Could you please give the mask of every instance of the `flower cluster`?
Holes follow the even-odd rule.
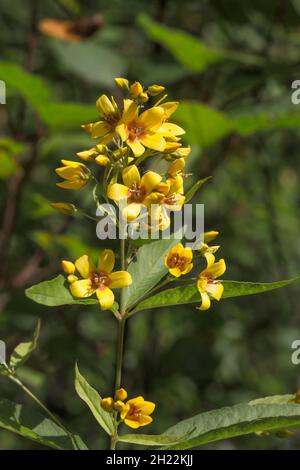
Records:
[[[75,260],[75,263],[65,260],[62,261],[62,268],[67,275],[67,279],[70,285],[70,290],[73,296],[79,298],[85,298],[89,297],[95,293],[99,301],[101,310],[108,310],[114,305],[114,292],[110,289],[128,287],[132,282],[131,275],[126,271],[113,271],[115,263],[115,255],[111,249],[104,249],[100,255],[96,267],[86,254]],[[81,280],[77,275],[77,272],[81,276]]]
[[[129,83],[127,79],[117,78],[114,82],[126,95],[118,104],[114,98],[103,95],[95,102],[101,120],[81,126],[98,142],[88,150],[78,152],[77,156],[86,163],[62,160],[63,167],[56,169],[57,174],[64,179],[58,186],[65,189],[80,189],[86,186],[90,180],[96,180],[95,176],[87,164],[95,164],[105,168],[103,183],[106,198],[112,200],[119,206],[123,203],[122,216],[127,222],[132,222],[140,215],[142,207],[146,207],[148,214],[147,226],[152,230],[164,230],[170,226],[170,212],[180,210],[185,201],[184,190],[184,170],[187,158],[190,152],[190,147],[182,147],[181,137],[185,131],[179,126],[169,120],[178,106],[178,102],[172,101],[166,101],[167,95],[158,96],[164,92],[164,87],[159,85],[152,85],[145,89],[139,82]],[[163,175],[154,171],[140,171],[139,166],[143,160],[150,157],[162,158],[171,163]],[[55,203],[53,208],[60,210],[60,203]],[[150,211],[155,204],[156,210]],[[151,100],[153,105],[148,106]]]
[[[150,424],[152,421],[152,417],[150,416],[153,412],[155,408],[155,404],[153,402],[147,401],[141,396],[127,400],[127,391],[123,388],[119,388],[115,393],[114,399],[111,397],[103,398],[101,401],[101,405],[104,410],[108,412],[114,413],[119,413],[120,419],[128,426],[135,429]]]
[[[224,288],[221,281],[217,279],[224,274],[226,270],[226,265],[224,259],[221,259],[216,263],[214,254],[219,248],[219,246],[209,246],[208,243],[214,240],[218,234],[218,232],[214,231],[204,233],[204,241],[199,244],[198,251],[200,256],[205,258],[206,262],[206,268],[199,273],[196,280],[196,285],[201,297],[201,305],[197,309],[204,310],[210,309],[211,299],[219,301],[223,294]],[[170,274],[176,278],[180,277],[189,273],[193,268],[193,251],[189,248],[185,247],[180,243],[178,243],[166,254],[164,262]]]

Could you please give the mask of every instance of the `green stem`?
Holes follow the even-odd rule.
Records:
[[[122,287],[120,295],[120,316],[118,319],[118,325],[117,348],[116,366],[115,381],[115,391],[121,388],[122,372],[123,357],[124,343],[124,338],[126,321],[125,310],[125,296],[124,298],[125,291]],[[125,239],[121,239],[120,243],[121,270],[126,270]],[[116,427],[115,434],[111,436],[110,449],[113,450],[116,448],[117,438],[117,423],[115,422]]]
[[[68,431],[60,421],[39,399],[10,369],[7,365],[7,367],[9,374],[8,376],[10,380],[11,380],[15,383],[34,401],[60,428],[64,430],[71,440],[72,443],[75,449],[78,449],[78,447],[71,432]]]

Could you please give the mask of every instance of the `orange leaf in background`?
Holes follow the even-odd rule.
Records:
[[[67,41],[75,42],[91,36],[103,26],[103,17],[99,14],[89,18],[82,18],[78,20],[74,21],[65,20],[47,19],[41,20],[38,25],[39,31],[44,35]]]

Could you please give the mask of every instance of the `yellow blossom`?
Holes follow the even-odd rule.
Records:
[[[106,397],[108,398],[103,398],[101,401],[101,406],[105,411],[109,412],[113,411],[114,407],[114,401],[112,397]]]
[[[122,210],[122,215],[124,219],[130,222],[136,219],[139,215],[143,206],[150,207],[150,205],[155,203],[155,195],[153,192],[154,188],[160,183],[161,179],[160,175],[152,171],[148,171],[141,177],[140,173],[136,165],[131,165],[122,170],[122,174],[123,184],[113,183],[108,186],[107,195],[108,197],[118,203],[125,200],[127,204]]]
[[[140,96],[143,92],[143,87],[140,82],[136,81],[131,85],[129,89],[130,91],[130,96],[134,98],[136,98]]]
[[[173,178],[169,178],[164,182],[159,183],[155,189],[157,191],[156,196],[159,203],[152,209],[151,214],[151,218],[150,225],[156,227],[156,226],[161,230],[167,229],[170,225],[170,211],[180,211],[185,201],[185,198],[183,194],[183,181],[181,175],[177,175]]]
[[[115,398],[116,400],[120,400],[122,401],[126,400],[128,395],[126,390],[123,388],[118,389],[115,393]]]
[[[110,161],[109,157],[108,156],[108,149],[105,145],[101,144],[99,144],[86,151],[77,152],[77,156],[80,158],[85,161],[93,161],[102,166],[106,166]]]
[[[126,91],[130,90],[129,89],[129,81],[127,79],[123,78],[115,78],[114,80],[116,85],[120,88]]]
[[[75,264],[73,262],[66,260],[62,260],[61,262],[61,266],[64,272],[68,274],[74,274],[76,269]]]
[[[102,143],[105,144],[111,141],[115,134],[115,129],[118,124],[122,114],[115,101],[112,96],[110,100],[106,95],[101,95],[96,104],[97,109],[102,119],[94,123],[86,124],[82,126],[86,131],[90,133],[93,138],[102,137]]]
[[[122,140],[129,146],[136,157],[141,155],[145,152],[145,147],[159,151],[164,151],[165,145],[166,143],[162,133],[158,133],[157,131],[162,125],[163,121],[164,111],[162,107],[153,107],[143,112],[139,116],[139,106],[133,101],[129,99],[124,101],[124,111],[121,120],[116,129]]]
[[[193,266],[192,259],[193,261],[193,254],[191,248],[184,247],[181,243],[174,245],[165,257],[164,261],[165,265],[169,271],[169,273],[176,277],[179,277],[188,273],[192,270]]]
[[[146,91],[147,91],[148,94],[152,96],[156,96],[163,92],[166,89],[163,86],[154,84],[154,85],[149,86]]]
[[[80,189],[84,187],[87,183],[89,179],[91,174],[89,170],[83,163],[70,161],[66,160],[60,160],[64,166],[56,169],[56,173],[61,177],[65,179],[65,181],[56,184],[60,187],[66,189]]]
[[[207,257],[207,267],[199,275],[197,281],[197,287],[200,294],[202,302],[199,308],[201,310],[205,310],[209,309],[211,303],[211,299],[218,300],[222,297],[224,288],[221,282],[216,280],[219,277],[223,275],[226,270],[226,265],[224,259],[219,260],[218,262],[214,262],[214,256],[210,257]]]
[[[96,293],[101,309],[106,310],[111,308],[114,302],[114,295],[111,289],[127,287],[132,283],[131,275],[126,271],[118,271],[112,272],[115,264],[115,256],[112,250],[108,249],[104,249],[100,256],[96,267],[86,254],[75,261],[75,266],[82,278],[70,284],[70,288],[71,292],[74,297],[83,298],[89,297],[95,293]]]
[[[155,408],[155,404],[149,401],[145,401],[143,397],[139,395],[139,397],[134,398],[127,401],[125,409],[121,413],[121,418],[125,423],[128,426],[135,429],[150,424],[152,421],[151,415]]]

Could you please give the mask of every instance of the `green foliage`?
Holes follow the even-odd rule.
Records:
[[[195,281],[193,283],[165,290],[154,295],[139,303],[131,312],[132,314],[141,310],[152,308],[157,308],[175,305],[195,303],[200,302],[200,297]],[[287,286],[299,280],[299,276],[293,279],[268,283],[260,283],[225,280],[221,282],[224,286],[224,291],[222,299],[242,296],[256,294],[265,292]]]
[[[111,436],[114,432],[114,425],[113,420],[111,414],[103,410],[101,406],[101,397],[97,391],[92,387],[80,373],[77,364],[75,367],[75,388],[77,393],[82,400],[87,404],[89,408],[99,425],[103,428],[105,432]]]
[[[237,436],[253,433],[292,427],[300,425],[300,409],[299,405],[293,404],[241,404],[230,407],[226,407],[208,412],[202,413],[186,420],[180,422],[166,431],[163,435],[170,436],[190,433],[188,438],[184,441],[170,447],[173,449],[186,449]]]
[[[172,55],[185,67],[193,72],[201,72],[211,65],[222,61],[226,58],[222,51],[217,51],[205,45],[205,44],[194,37],[182,31],[164,26],[154,21],[148,16],[143,14],[139,16],[138,21],[151,39],[167,48]]]
[[[122,55],[113,49],[90,41],[75,43],[70,43],[59,41],[52,41],[52,48],[55,54],[64,67],[81,79],[86,81],[104,87],[110,87],[114,77],[123,76],[125,63]]]
[[[53,279],[48,281],[44,281],[29,288],[25,292],[27,297],[37,303],[44,305],[53,307],[54,306],[68,305],[79,304],[98,304],[98,300],[90,298],[88,299],[77,299],[72,296],[67,286],[67,282],[63,275],[59,275]]]
[[[13,432],[38,443],[55,449],[66,450],[71,450],[74,448],[71,440],[64,430],[59,427],[58,425],[48,418],[45,418],[42,414],[23,405],[13,403],[7,400],[0,400],[0,427]],[[82,451],[87,448],[86,447],[82,440],[76,435],[76,442]]]
[[[32,352],[36,349],[40,331],[40,320],[38,320],[34,332],[32,340],[28,342],[23,342],[18,345],[13,351],[11,355],[9,364],[11,368],[15,369],[19,367],[25,363],[30,356]]]
[[[155,286],[167,273],[167,269],[164,264],[164,256],[174,244],[178,243],[179,234],[175,234],[170,239],[160,240],[142,246],[139,250],[137,255],[137,259],[131,262],[128,269],[132,277],[132,283],[125,291],[125,307],[129,308],[137,302]]]

